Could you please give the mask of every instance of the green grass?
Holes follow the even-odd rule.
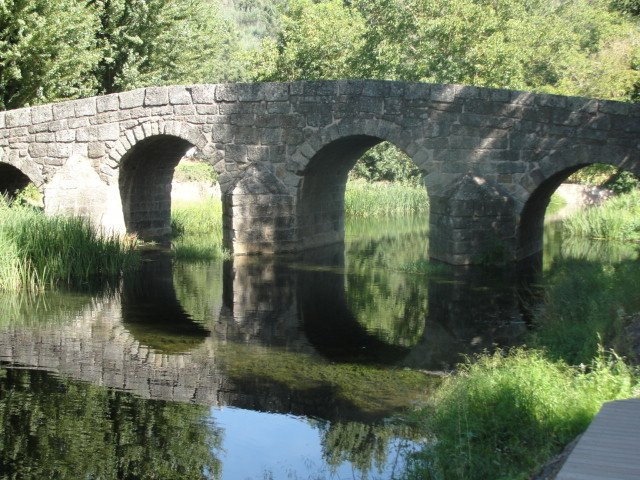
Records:
[[[345,214],[349,217],[370,217],[394,215],[408,215],[428,211],[429,205],[429,200],[425,187],[402,183],[373,182],[357,179],[348,181],[345,194]]]
[[[13,291],[23,289],[36,290],[57,286],[88,287],[107,281],[116,281],[122,273],[133,270],[137,267],[139,258],[133,243],[119,237],[101,234],[86,220],[81,218],[56,216],[47,218],[42,211],[27,206],[11,205],[0,199],[0,290],[9,290]]]
[[[560,196],[556,194],[552,194],[550,202],[547,208],[545,214],[546,216],[550,216],[554,215],[560,211],[560,210],[566,206],[566,201]]]
[[[425,409],[415,414],[414,419],[431,433],[431,445],[411,459],[408,478],[433,479],[527,479],[546,461],[586,428],[603,403],[610,400],[630,397],[638,393],[637,375],[615,355],[600,354],[586,369],[569,367],[565,363],[550,361],[542,351],[517,349],[507,353],[498,352],[471,359],[461,365],[457,373],[448,378],[432,398]]]
[[[605,239],[635,242],[640,242],[640,191],[634,189],[633,191],[610,198],[603,205],[582,210],[567,218],[563,223],[563,228],[568,235],[596,239]]]
[[[214,260],[228,256],[222,245],[222,206],[219,199],[212,198],[196,202],[174,202],[172,209],[172,229],[173,235],[172,250],[174,257],[178,260],[189,262]]]

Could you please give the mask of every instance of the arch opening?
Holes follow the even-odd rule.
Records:
[[[15,199],[17,194],[23,190],[32,183],[30,178],[19,169],[9,164],[4,163],[0,163],[0,195],[1,195],[7,198],[11,201]]]
[[[565,220],[571,215],[584,208],[588,208],[602,203],[611,196],[637,187],[640,183],[633,173],[611,164],[594,162],[584,163],[566,168],[552,175],[541,183],[529,197],[521,211],[518,229],[518,250],[519,258],[524,259],[536,256],[540,256],[543,250],[545,226],[550,221]]]
[[[393,182],[395,173],[389,173],[393,168],[402,171],[401,175],[408,178],[413,176],[418,178],[418,183],[422,183],[422,175],[410,157],[394,144],[376,136],[362,134],[345,137],[334,141],[321,148],[311,159],[303,172],[296,205],[298,238],[302,249],[308,249],[343,242],[345,233],[345,196],[347,189],[347,182],[359,177],[362,181],[381,181],[386,183]],[[385,162],[385,155],[395,155],[395,167],[386,167],[386,172],[371,173],[376,166]]]
[[[126,232],[138,235],[143,240],[168,240],[171,233],[171,201],[172,181],[175,168],[183,157],[194,146],[188,141],[172,135],[157,135],[138,142],[122,157],[120,169],[119,186]]]

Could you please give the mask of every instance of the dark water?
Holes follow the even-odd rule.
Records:
[[[425,440],[395,418],[411,405],[430,396],[440,380],[429,372],[451,369],[463,354],[519,343],[526,332],[530,305],[535,303],[535,287],[517,270],[462,270],[426,262],[426,223],[418,219],[352,222],[348,225],[346,245],[307,253],[304,257],[238,259],[207,264],[172,264],[168,258],[150,257],[139,275],[111,289],[91,295],[67,294],[0,296],[0,478],[68,479],[153,478],[297,479],[400,478],[407,455],[419,448]],[[565,242],[549,227],[544,267],[550,270],[561,256],[638,258],[631,248]]]

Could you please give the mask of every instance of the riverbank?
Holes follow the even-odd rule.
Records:
[[[87,288],[94,285],[117,280],[121,274],[135,270],[139,261],[135,240],[101,233],[96,230],[87,220],[57,216],[48,218],[42,211],[29,206],[17,205],[10,205],[0,197],[0,290],[37,290],[59,286],[66,286],[78,288]]]
[[[638,316],[640,300],[637,294],[640,278],[635,254],[627,258],[559,257],[546,274],[541,295],[543,304],[536,309],[524,347],[467,358],[455,372],[448,376],[439,390],[424,406],[408,415],[408,421],[421,429],[425,437],[430,439],[427,447],[412,457],[408,478],[432,479],[457,478],[529,479],[587,427],[604,402],[640,395],[640,373],[637,366],[640,338]]]

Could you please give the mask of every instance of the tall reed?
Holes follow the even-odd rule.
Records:
[[[82,218],[57,216],[47,217],[39,210],[26,206],[10,205],[3,199],[0,203],[0,258],[2,262],[0,269],[0,289],[7,290],[28,289],[32,290],[61,285],[79,287],[116,279],[121,273],[135,269],[138,263],[139,257],[134,248],[134,243],[113,235],[102,234],[95,229],[88,220]]]
[[[407,215],[422,212],[427,212],[429,207],[429,201],[426,189],[421,186],[416,186],[403,183],[373,182],[357,179],[348,181],[345,194],[345,214],[350,217],[370,217],[390,215]]]
[[[600,206],[588,208],[575,213],[563,222],[563,228],[569,235],[585,237],[596,239],[610,239],[636,242],[640,241],[640,191],[634,190],[630,192],[613,197]]]

